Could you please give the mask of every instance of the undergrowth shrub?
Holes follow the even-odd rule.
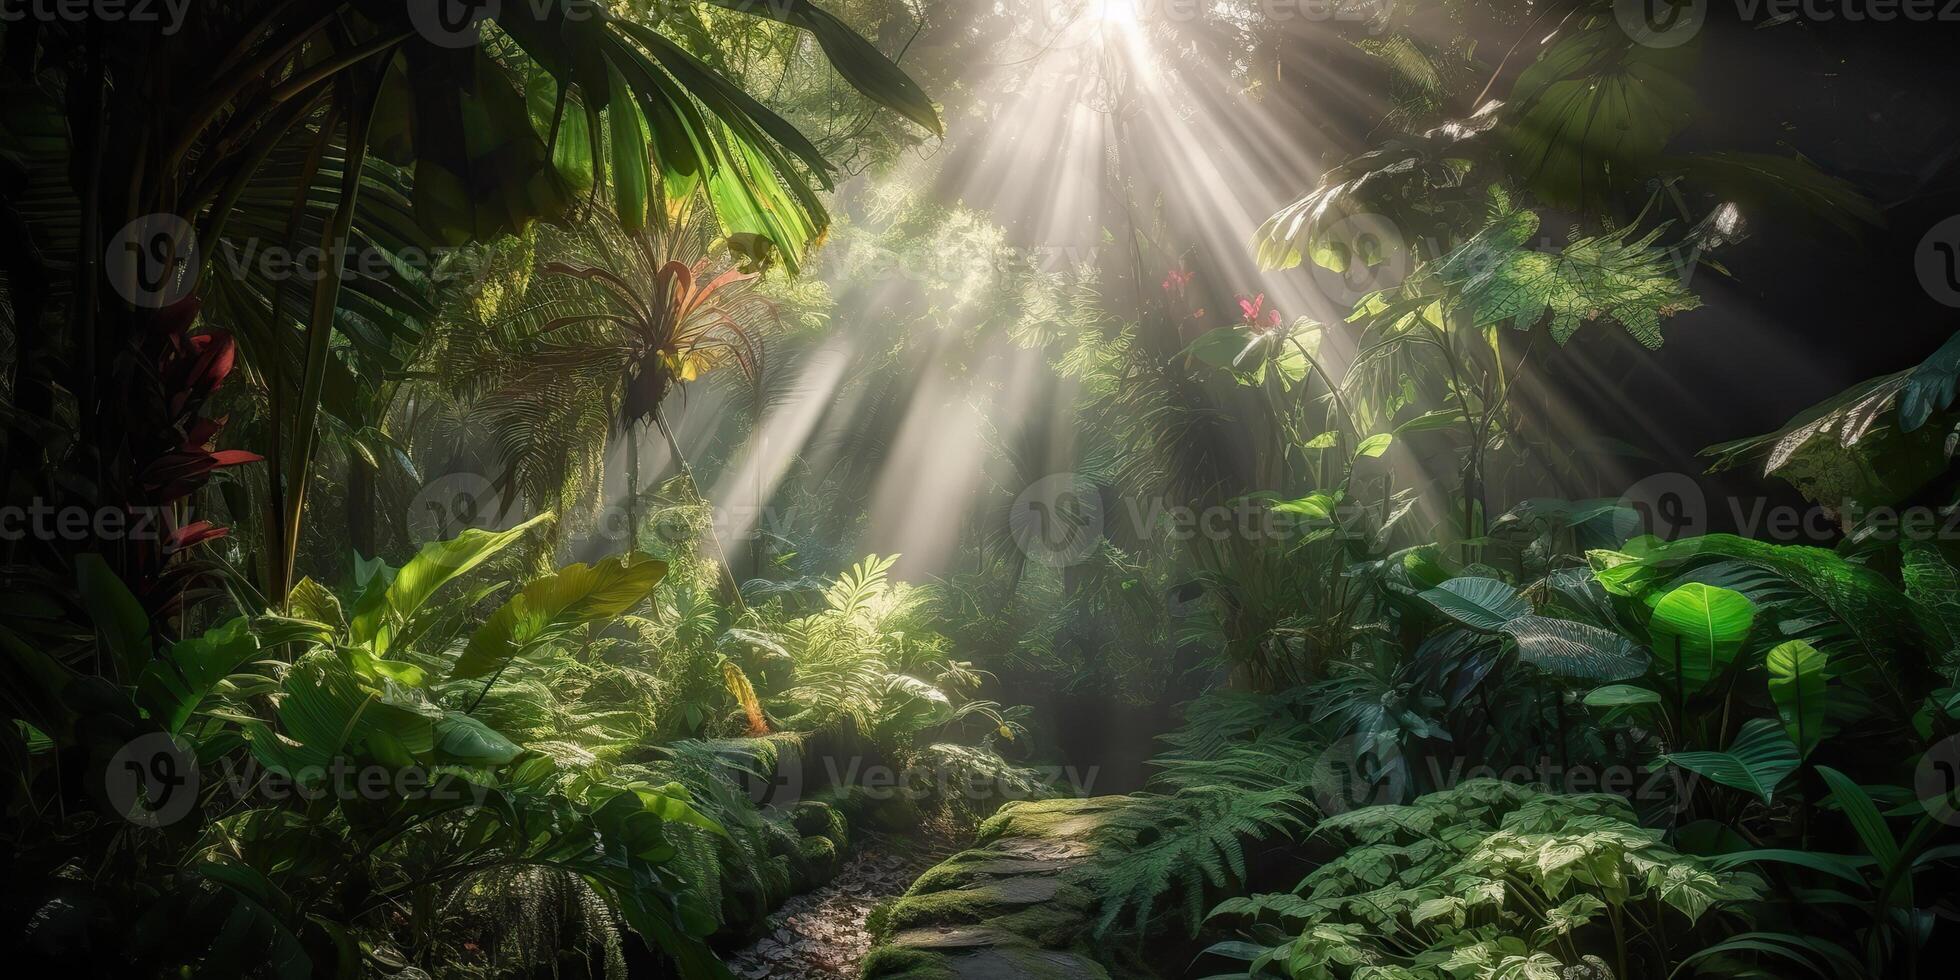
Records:
[[[1248,975],[1333,978],[1396,977],[1411,980],[1456,980],[1463,977],[1556,977],[1583,966],[1610,965],[1612,977],[1666,976],[1684,957],[1737,930],[1741,904],[1761,897],[1763,883],[1753,875],[1726,870],[1664,844],[1662,831],[1640,827],[1625,799],[1603,794],[1562,795],[1495,780],[1479,779],[1402,804],[1367,807],[1323,819],[1315,831],[1346,849],[1304,878],[1292,892],[1229,899],[1212,910],[1211,918],[1238,922],[1253,942],[1229,941],[1210,947],[1213,954],[1249,961]]]

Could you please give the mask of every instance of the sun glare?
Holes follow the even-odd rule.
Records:
[[[1088,0],[1091,6],[1091,15],[1100,25],[1128,30],[1136,29],[1141,19],[1138,7],[1139,0]]]

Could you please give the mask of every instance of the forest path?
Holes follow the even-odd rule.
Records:
[[[821,887],[789,899],[769,917],[766,932],[755,942],[728,955],[725,961],[736,977],[751,980],[830,980],[856,978],[871,941],[865,918],[879,903],[903,894],[922,873],[958,849],[959,843],[921,828],[920,836],[901,836],[854,831],[862,835],[835,877]]]
[[[879,945],[865,962],[866,980],[1027,980],[1110,980],[1111,974],[1095,957],[1090,938],[1094,897],[1078,880],[1097,856],[1096,834],[1110,817],[1129,805],[1129,797],[1095,797],[1011,803],[983,824],[973,846],[941,862],[915,882],[908,895],[881,915]],[[1127,967],[1122,976],[1149,976],[1147,971]]]

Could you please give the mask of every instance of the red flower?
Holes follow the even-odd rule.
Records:
[[[1242,324],[1260,332],[1266,332],[1279,328],[1281,316],[1277,308],[1264,309],[1265,297],[1262,293],[1252,297],[1239,296],[1238,301],[1242,314]]]
[[[1181,295],[1186,286],[1191,282],[1193,275],[1181,265],[1169,269],[1162,283],[1162,287],[1166,293]]]

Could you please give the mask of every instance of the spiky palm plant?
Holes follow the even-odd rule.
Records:
[[[442,358],[466,357],[474,370],[461,371],[448,394],[468,406],[464,413],[488,428],[500,471],[497,482],[506,503],[520,495],[557,495],[589,489],[602,469],[605,449],[614,439],[624,438],[629,485],[625,501],[629,528],[638,525],[638,430],[649,422],[661,433],[691,496],[705,503],[669,423],[664,402],[689,383],[720,369],[730,368],[753,390],[762,372],[765,336],[781,322],[775,305],[753,289],[761,273],[735,265],[717,240],[705,209],[690,208],[640,232],[627,232],[605,217],[594,217],[566,232],[543,231],[535,244],[538,274],[518,280],[512,299],[480,293],[478,308],[465,313],[450,333]],[[708,539],[723,567],[723,600],[739,607],[741,600],[717,539]]]

